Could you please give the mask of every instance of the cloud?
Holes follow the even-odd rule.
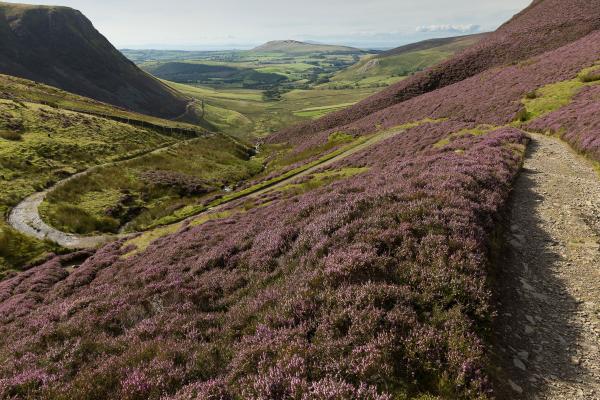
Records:
[[[464,25],[444,24],[439,25],[433,25],[421,26],[417,27],[416,31],[421,33],[430,32],[436,32],[459,33],[474,33],[480,31],[481,27],[480,25],[470,24]]]

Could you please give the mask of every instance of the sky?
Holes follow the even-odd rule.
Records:
[[[171,0],[166,1],[144,0],[38,0],[34,3],[70,6],[82,11],[107,38],[118,48],[146,48],[195,50],[249,48],[267,41],[289,39],[348,45],[365,48],[389,48],[429,38],[453,36],[493,30],[529,4],[531,0],[296,0]]]

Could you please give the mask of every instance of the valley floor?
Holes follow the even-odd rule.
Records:
[[[542,135],[533,135],[523,172],[516,183],[511,210],[511,222],[507,257],[497,278],[498,286],[497,295],[502,301],[499,307],[498,358],[505,361],[503,382],[505,391],[499,398],[600,400],[600,181],[594,167],[562,142]]]

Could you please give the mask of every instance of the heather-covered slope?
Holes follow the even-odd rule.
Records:
[[[583,38],[560,48],[532,58],[520,63],[502,68],[494,68],[458,83],[417,97],[374,113],[347,125],[339,126],[333,129],[302,137],[302,143],[295,148],[299,151],[327,142],[328,135],[336,131],[341,131],[359,135],[368,134],[382,128],[387,128],[428,117],[435,118],[446,118],[483,124],[504,125],[515,121],[525,109],[522,101],[530,93],[550,84],[576,79],[581,71],[594,65],[600,58],[600,31],[596,31]]]
[[[536,0],[527,8],[486,38],[471,48],[436,67],[405,80],[343,111],[331,114],[317,121],[287,129],[271,137],[272,142],[289,142],[300,143],[304,136],[348,124],[378,111],[428,92],[453,84],[493,67],[518,62],[546,51],[560,47],[586,35],[600,27],[600,0]]]
[[[174,118],[185,113],[188,99],[139,69],[114,48],[93,26],[91,22],[78,11],[63,7],[32,6],[0,2],[0,73],[16,76],[45,83],[65,90],[136,111],[161,117]]]
[[[493,397],[486,337],[494,316],[489,283],[498,222],[523,158],[526,139],[519,127],[546,129],[582,132],[580,143],[593,143],[597,88],[594,84],[551,106],[545,115],[525,99],[544,99],[545,87],[586,76],[600,57],[600,31],[596,30],[567,44],[512,65],[496,67],[320,133],[303,136],[295,152],[305,156],[315,149],[332,150],[332,138],[407,129],[327,168],[267,194],[255,202],[241,201],[212,216],[191,221],[177,232],[154,233],[159,238],[136,249],[136,240],[106,246],[73,270],[71,258],[57,258],[0,284],[0,397],[47,399],[82,398],[157,399],[289,399],[296,400],[487,399]],[[576,30],[567,14],[562,24],[556,16],[555,27],[564,26],[566,37]],[[587,107],[580,121],[576,115],[575,102]],[[522,16],[541,6],[557,1],[536,2]],[[539,45],[535,28],[530,49]],[[563,10],[583,3],[572,0]],[[585,16],[578,27],[591,21]]]
[[[368,173],[289,199],[283,192],[269,196],[275,202],[229,218],[183,229],[180,233],[160,239],[144,252],[122,260],[120,245],[107,246],[70,275],[63,268],[70,260],[56,260],[0,284],[0,394],[5,397],[29,394],[33,398],[207,399],[379,399],[427,392],[455,398],[480,398],[489,388],[484,374],[485,350],[475,328],[490,318],[489,293],[486,287],[486,238],[494,226],[494,215],[504,202],[520,161],[524,135],[513,129],[500,129],[486,136],[467,135],[444,148],[433,146],[448,134],[473,126],[468,124],[449,122],[423,125],[332,167],[333,171],[353,167],[369,168]]]

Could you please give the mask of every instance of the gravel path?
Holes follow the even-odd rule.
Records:
[[[39,192],[27,198],[11,211],[8,221],[11,226],[22,233],[43,240],[47,240],[69,249],[95,248],[114,239],[114,237],[108,236],[83,236],[66,233],[58,230],[50,226],[43,221],[39,215],[38,208],[48,194],[48,190],[43,192]]]
[[[591,163],[576,154],[565,144],[554,138],[533,134],[522,174],[516,184],[511,206],[511,220],[507,235],[509,244],[496,280],[499,311],[496,333],[498,363],[501,367],[498,374],[501,381],[499,399],[543,399],[600,400],[600,178]]]

